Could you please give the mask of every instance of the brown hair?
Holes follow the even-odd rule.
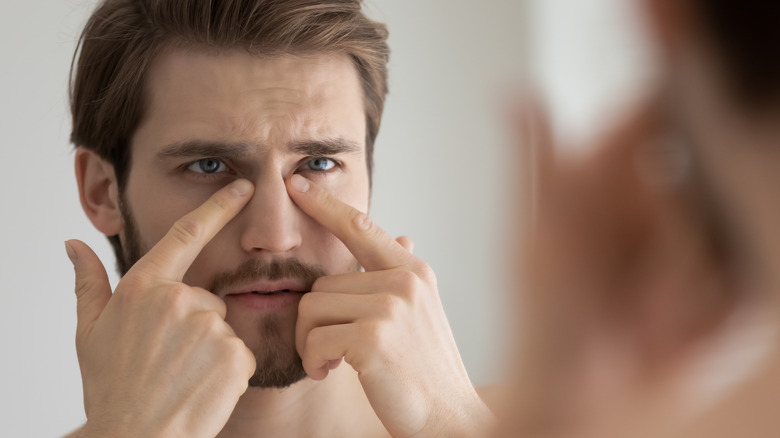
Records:
[[[756,109],[779,106],[780,97],[780,3],[774,1],[752,0],[741,1],[727,0],[693,0],[694,7],[701,17],[705,29],[711,36],[727,74],[727,79],[737,98],[749,107]]]
[[[366,158],[370,181],[373,165],[373,147],[379,128],[387,90],[387,64],[389,56],[386,27],[367,18],[361,11],[361,0],[104,0],[92,14],[81,35],[71,71],[71,88],[70,95],[73,126],[71,141],[76,145],[89,148],[113,165],[121,195],[126,184],[129,171],[131,139],[143,116],[145,77],[155,57],[168,47],[185,46],[202,47],[213,50],[241,48],[257,56],[302,53],[345,53],[352,59],[362,81],[366,119]],[[122,259],[121,245],[117,236],[109,236],[118,260]]]

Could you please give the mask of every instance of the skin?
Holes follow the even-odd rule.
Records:
[[[665,82],[675,93],[653,92],[614,123],[614,127],[583,156],[574,157],[557,154],[542,110],[532,103],[515,120],[533,166],[535,194],[529,197],[533,214],[521,241],[523,274],[521,283],[523,349],[517,351],[512,389],[507,392],[500,437],[659,437],[699,438],[744,436],[767,437],[778,435],[776,412],[780,379],[780,343],[777,336],[780,245],[776,225],[780,219],[780,207],[771,188],[780,185],[777,111],[749,112],[728,90],[710,43],[692,12],[674,0],[646,0],[644,4],[664,58]],[[664,185],[655,184],[646,172],[670,176],[669,168],[647,158],[645,147],[671,135],[687,140],[695,165],[684,179]],[[729,257],[722,259],[711,248],[710,226],[719,231],[714,235],[728,242]],[[671,104],[677,112],[667,113]]]
[[[258,58],[239,51],[217,54],[189,50],[167,52],[156,61],[148,79],[150,103],[146,117],[133,138],[133,160],[126,193],[144,246],[152,249],[125,275],[112,295],[100,262],[84,244],[73,240],[67,246],[76,271],[79,306],[78,352],[84,385],[87,422],[80,436],[144,436],[241,437],[261,433],[273,436],[474,436],[493,420],[468,380],[440,303],[433,271],[412,254],[409,238],[393,239],[368,219],[369,188],[365,157],[365,121],[358,75],[347,57],[336,54]],[[264,341],[257,333],[257,314],[205,289],[219,272],[231,271],[249,259],[271,260],[290,257],[321,266],[328,275],[317,280],[296,307],[274,310],[290,327],[288,342],[298,350],[309,377],[284,390],[245,388],[255,364],[251,353]],[[79,148],[75,163],[83,207],[96,227],[106,235],[121,233],[123,228],[113,168],[89,151]],[[160,157],[169,145],[191,140],[250,145],[242,156],[224,160],[230,169],[204,176],[192,171],[195,160],[220,156]],[[354,151],[324,155],[340,165],[324,173],[306,167],[312,157],[294,150],[291,144],[336,139],[358,146]],[[353,272],[357,260],[366,272]]]
[[[161,238],[176,220],[199,205],[218,188],[238,176],[250,179],[258,191],[240,214],[213,239],[194,261],[184,280],[187,284],[208,288],[217,273],[231,271],[250,258],[266,261],[293,257],[304,263],[320,265],[326,273],[347,272],[354,264],[354,258],[334,236],[300,210],[286,193],[284,181],[296,172],[320,183],[343,201],[362,211],[367,211],[369,200],[368,179],[364,151],[365,126],[361,92],[356,72],[346,57],[280,58],[258,64],[253,57],[236,54],[217,56],[188,52],[172,52],[158,60],[149,75],[150,110],[133,139],[133,160],[127,188],[127,199],[133,210],[138,230],[147,247]],[[159,153],[166,146],[191,139],[252,145],[248,156],[226,161],[228,170],[206,175],[180,170],[203,156],[160,158]],[[316,173],[305,168],[309,156],[291,151],[289,145],[295,142],[339,138],[359,146],[358,152],[327,155],[342,165],[328,172]],[[252,351],[258,350],[263,341],[258,326],[262,314],[228,301],[227,321]],[[278,316],[290,327],[295,326],[296,310],[293,306]],[[290,329],[286,343],[294,342]],[[147,196],[154,190],[157,196]]]

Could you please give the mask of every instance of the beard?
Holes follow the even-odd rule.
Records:
[[[256,347],[248,346],[256,358],[256,371],[249,381],[249,386],[259,388],[285,388],[303,379],[306,375],[300,356],[295,346],[295,325],[297,317],[290,320],[289,316],[270,313],[261,317],[257,324],[258,335],[262,342]],[[288,258],[265,262],[255,259],[248,260],[234,270],[216,274],[207,290],[214,293],[227,287],[259,280],[298,279],[309,290],[316,279],[327,274],[320,266],[305,264],[294,258]],[[122,276],[149,250],[143,244],[130,207],[122,193],[120,201],[120,208],[124,223],[123,235],[124,241],[120,251],[116,251],[117,266]],[[355,259],[350,271],[356,272],[362,269]]]
[[[270,388],[284,388],[303,379],[306,375],[301,359],[295,346],[295,332],[297,313],[283,312],[270,312],[259,317],[250,328],[257,333],[245,333],[248,339],[260,339],[259,343],[254,346],[247,344],[256,358],[256,369],[249,381],[249,387]],[[293,258],[265,261],[249,259],[234,270],[220,273],[215,276],[207,290],[217,293],[241,285],[260,280],[269,280],[295,279],[303,285],[305,291],[310,291],[316,279],[326,274],[320,266],[307,265]],[[239,323],[240,327],[234,327],[237,333],[242,329],[246,330],[246,325]],[[227,317],[229,320],[231,315],[229,307]]]

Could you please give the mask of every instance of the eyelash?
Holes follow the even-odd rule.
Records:
[[[315,161],[321,160],[325,160],[329,161],[333,163],[333,167],[329,169],[320,170],[308,169],[303,169],[313,172],[318,173],[325,174],[330,172],[341,168],[342,164],[338,161],[334,159],[329,157],[319,156],[312,156],[302,160],[302,165],[298,167],[299,169],[303,166]]]
[[[197,178],[203,178],[212,179],[217,177],[221,177],[225,175],[234,175],[238,174],[228,165],[228,160],[216,157],[207,157],[191,161],[182,166],[184,172],[188,173]],[[310,156],[303,159],[296,168],[296,172],[303,171],[312,172],[316,174],[327,174],[336,170],[343,168],[343,163],[333,158],[324,156]],[[200,172],[189,170],[192,166],[197,165],[206,160],[216,161],[227,168],[227,170],[213,173]],[[312,169],[308,169],[303,166],[315,160],[327,160],[333,163],[333,167],[329,169],[319,171]]]

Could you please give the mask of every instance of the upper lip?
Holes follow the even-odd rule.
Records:
[[[289,290],[287,291],[302,292],[309,292],[303,281],[292,279],[280,279],[278,280],[262,280],[246,284],[226,288],[219,296],[223,297],[230,295],[258,292],[271,292]]]

